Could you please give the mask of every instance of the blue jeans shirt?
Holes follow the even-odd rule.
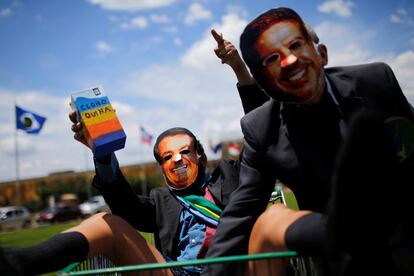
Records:
[[[179,242],[177,248],[177,261],[184,261],[193,260],[197,259],[197,255],[200,249],[204,239],[206,228],[205,224],[200,224],[196,219],[190,212],[185,209],[184,208],[180,215],[179,228]],[[193,266],[189,267],[185,267],[186,270],[197,272],[201,272],[202,268],[198,266],[194,267]]]

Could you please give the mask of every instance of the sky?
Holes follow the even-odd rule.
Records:
[[[140,125],[155,137],[168,127],[181,126],[192,130],[207,148],[209,139],[214,144],[222,141],[242,138],[240,123],[243,112],[236,88],[235,76],[228,66],[221,63],[212,51],[216,45],[210,34],[211,28],[215,28],[238,47],[240,35],[246,24],[266,10],[280,6],[293,8],[315,29],[321,41],[328,46],[329,67],[382,61],[390,65],[410,103],[414,103],[414,0],[287,0],[283,1],[219,0],[63,0],[57,1],[49,0],[27,1],[0,0],[0,182],[15,180],[18,175],[20,179],[46,176],[50,173],[69,170],[80,171],[93,169],[91,152],[73,139],[68,113],[71,93],[98,85],[102,85],[127,135],[125,148],[116,152],[120,166],[153,161],[152,147],[140,141]],[[16,133],[14,104],[48,118],[39,135],[29,135],[20,130]],[[221,157],[207,149],[208,158],[215,159]],[[18,148],[18,173],[16,169],[16,136]]]

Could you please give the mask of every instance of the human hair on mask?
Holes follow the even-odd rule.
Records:
[[[243,58],[255,77],[259,71],[262,65],[260,57],[255,48],[256,43],[261,34],[276,23],[283,21],[291,21],[297,23],[306,39],[311,40],[314,44],[319,44],[319,38],[313,29],[306,23],[302,19],[295,11],[289,8],[281,7],[280,8],[270,9],[257,17],[246,26],[240,38],[240,47]]]
[[[162,139],[169,136],[174,136],[180,134],[184,134],[188,135],[192,138],[192,142],[196,151],[199,156],[201,156],[205,155],[204,149],[201,143],[200,142],[191,131],[185,128],[181,127],[175,127],[166,130],[159,135],[154,145],[153,152],[153,154],[155,158],[159,164],[162,164],[162,160],[159,154],[158,146]]]

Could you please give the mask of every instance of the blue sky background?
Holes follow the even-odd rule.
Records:
[[[234,75],[226,65],[222,65],[213,52],[215,44],[209,32],[213,26],[237,45],[241,31],[250,20],[272,7],[285,6],[295,9],[317,32],[328,48],[329,66],[346,65],[377,61],[387,62],[393,69],[407,98],[414,104],[414,4],[412,0],[383,1],[365,0],[292,0],[288,1],[210,0],[191,1],[187,0],[66,0],[20,1],[0,0],[0,181],[14,180],[16,176],[15,163],[15,146],[14,101],[22,107],[48,117],[44,129],[36,136],[18,133],[20,163],[20,178],[44,176],[51,172],[66,170],[80,171],[93,168],[90,153],[81,145],[73,140],[68,118],[70,93],[101,84],[116,110],[128,137],[125,149],[116,153],[121,165],[152,161],[151,147],[139,142],[139,126],[142,125],[155,136],[168,127],[183,126],[193,130],[207,147],[208,138],[216,143],[222,140],[241,138],[239,120],[243,114],[236,88]],[[219,158],[208,150],[209,158]]]

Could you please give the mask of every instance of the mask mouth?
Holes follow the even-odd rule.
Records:
[[[308,65],[308,63],[303,61],[301,61],[289,68],[286,68],[281,71],[280,75],[280,79],[283,81],[296,81],[300,79],[305,75]]]
[[[292,82],[299,81],[305,74],[305,69],[303,68],[301,69],[291,73],[287,76],[284,76],[286,77],[282,79],[285,81],[289,81]]]
[[[186,172],[187,167],[188,166],[184,164],[180,166],[181,167],[175,168],[171,171],[178,173],[178,174],[182,174]]]
[[[173,185],[165,174],[165,173],[162,174],[165,182],[169,190],[178,191],[186,189],[188,189],[194,185],[196,183],[201,183],[200,185],[202,184],[204,180],[205,172],[204,173],[205,168],[204,166],[200,164],[200,160],[198,158],[197,167],[197,174],[193,182],[183,187],[178,188]],[[180,173],[179,171],[185,172],[187,168],[187,165],[183,165],[179,167],[172,170],[177,170],[174,172]]]

